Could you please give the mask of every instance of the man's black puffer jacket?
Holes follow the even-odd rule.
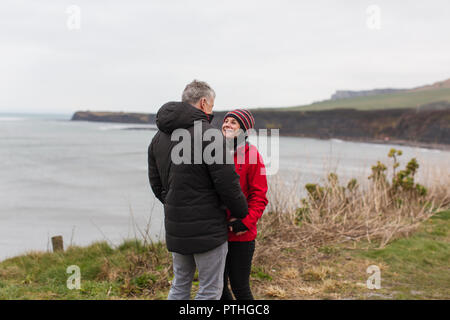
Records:
[[[224,243],[228,238],[226,214],[227,207],[235,218],[243,219],[248,213],[247,202],[240,186],[239,177],[235,171],[234,164],[207,164],[202,160],[202,164],[194,164],[194,121],[201,121],[202,132],[213,127],[209,124],[212,116],[208,116],[202,111],[187,103],[179,102],[169,102],[162,106],[157,114],[156,123],[159,130],[152,140],[148,150],[148,170],[150,184],[155,195],[164,204],[166,239],[166,244],[169,251],[184,254],[192,254],[208,251]],[[191,163],[183,164],[176,164],[171,161],[171,149],[180,141],[171,141],[171,136],[174,131],[181,128],[186,129],[190,133],[191,141]],[[202,142],[202,151],[211,142]],[[226,146],[223,142],[223,154],[226,154]]]

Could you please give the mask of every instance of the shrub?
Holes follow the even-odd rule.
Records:
[[[365,239],[369,241],[378,240],[381,247],[398,236],[407,234],[416,228],[420,222],[428,218],[437,210],[446,207],[450,202],[449,189],[436,184],[430,189],[414,181],[420,165],[414,157],[406,164],[405,168],[400,170],[399,158],[402,154],[401,150],[392,149],[387,156],[393,160],[390,167],[379,161],[373,166],[367,183],[361,187],[358,180],[354,178],[342,183],[336,173],[329,173],[324,184],[309,183],[305,185],[306,197],[295,197],[292,192],[297,189],[290,184],[284,187],[279,184],[270,186],[269,190],[276,191],[271,196],[276,195],[276,205],[264,215],[259,228],[261,241],[273,243],[273,251],[267,246],[264,253],[257,253],[260,259],[268,258],[272,254],[281,248],[292,248],[296,245],[320,247],[332,243]],[[291,209],[290,203],[295,199],[297,205]]]

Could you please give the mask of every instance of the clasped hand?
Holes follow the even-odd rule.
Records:
[[[230,223],[235,221],[238,219],[234,218],[232,218],[228,221],[229,223],[229,225],[228,224],[229,231],[234,232],[233,230],[233,226],[231,225],[230,224]],[[243,234],[247,232],[249,230],[244,230],[246,231],[240,231],[234,233],[238,236]]]

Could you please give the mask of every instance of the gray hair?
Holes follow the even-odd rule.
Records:
[[[194,105],[203,97],[211,99],[211,98],[215,99],[215,92],[206,82],[194,80],[186,86],[183,92],[182,97],[182,102],[191,103],[189,104]]]

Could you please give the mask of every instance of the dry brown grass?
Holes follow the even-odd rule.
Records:
[[[448,172],[433,179],[428,177],[427,194],[423,196],[418,196],[410,192],[393,193],[388,184],[381,184],[370,181],[363,186],[349,190],[342,186],[336,179],[332,178],[315,193],[309,195],[302,202],[302,197],[292,186],[277,178],[271,180],[269,186],[269,205],[258,226],[258,237],[254,260],[254,265],[268,274],[272,279],[269,286],[263,281],[252,278],[252,286],[256,296],[260,298],[291,299],[309,299],[324,298],[328,299],[351,298],[358,289],[358,283],[367,278],[365,271],[370,261],[356,261],[350,258],[339,261],[340,270],[334,270],[326,265],[334,264],[321,249],[336,245],[351,246],[362,240],[372,243],[376,243],[378,247],[382,247],[396,238],[408,235],[435,212],[450,207],[450,176]]]
[[[382,247],[397,236],[406,235],[416,228],[422,221],[430,217],[434,212],[448,207],[450,203],[450,176],[447,180],[430,186],[426,196],[415,196],[408,192],[392,195],[389,185],[381,186],[373,183],[364,188],[357,188],[351,191],[342,186],[335,180],[330,180],[312,196],[301,199],[300,195],[292,194],[295,189],[278,179],[273,180],[269,188],[269,205],[266,213],[260,221],[259,228],[260,239],[264,239],[265,244],[279,244],[279,247],[320,246],[329,243],[351,241],[365,239],[370,242],[374,240],[379,240]]]
[[[265,291],[264,293],[268,296],[275,298],[282,299],[286,297],[286,291],[280,287],[275,285],[269,285]]]

